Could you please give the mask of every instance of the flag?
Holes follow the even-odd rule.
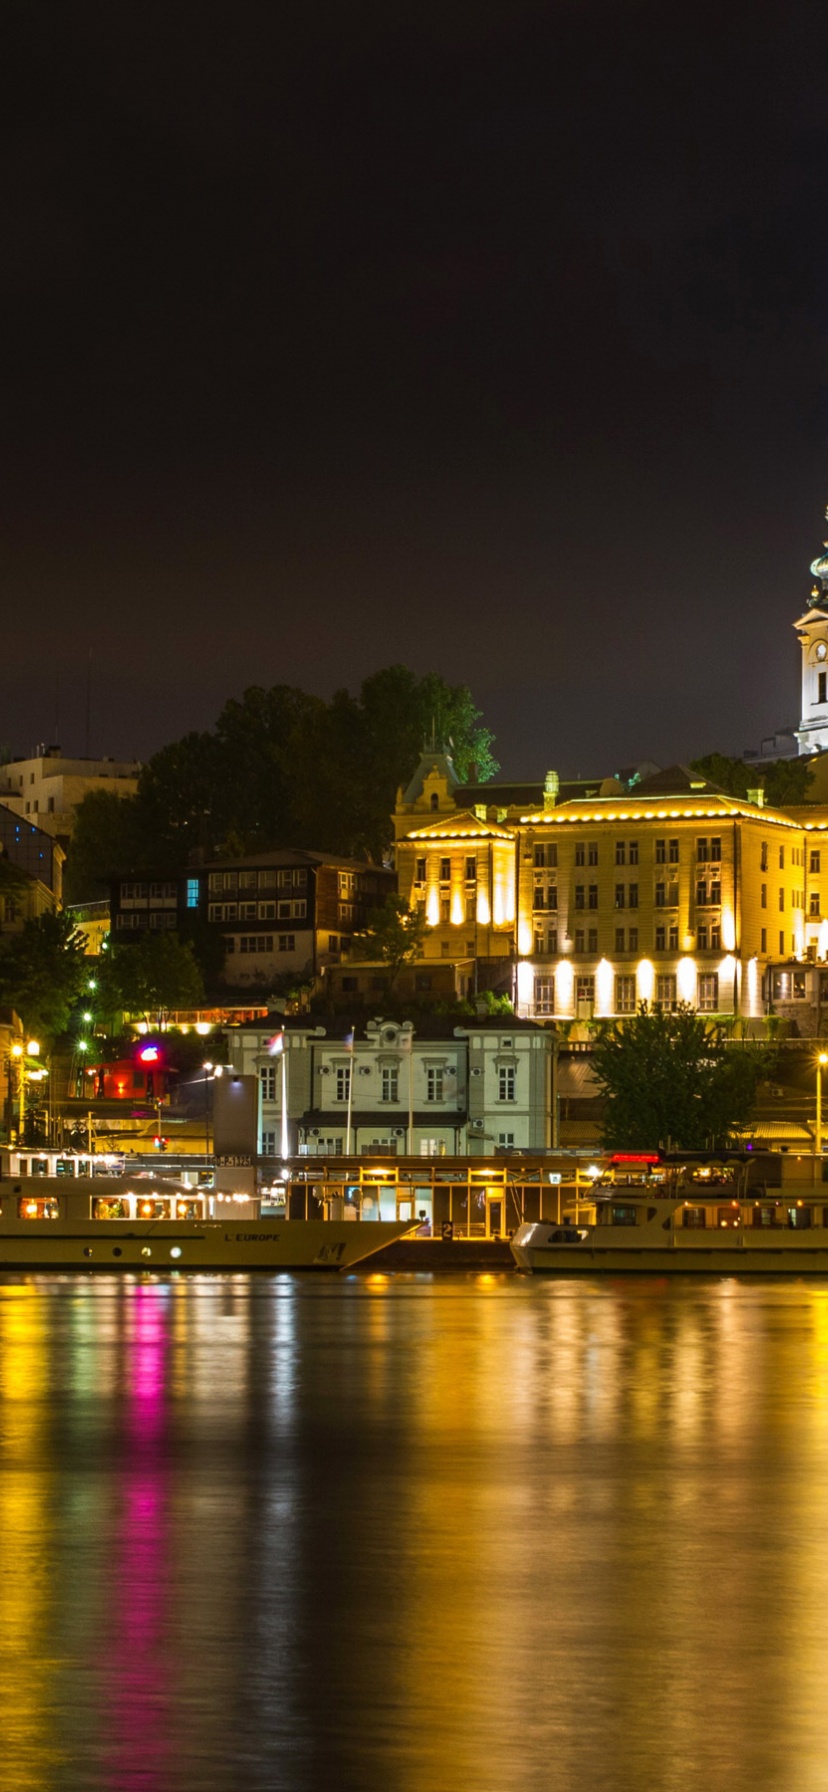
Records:
[[[353,1025],[349,1031],[344,1037],[344,1041],[343,1042],[345,1049],[353,1051],[354,1045],[355,1031]]]
[[[271,1037],[267,1042],[267,1048],[269,1055],[273,1056],[282,1052],[284,1048],[284,1031],[280,1030]]]

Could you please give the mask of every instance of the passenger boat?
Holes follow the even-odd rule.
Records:
[[[0,1270],[65,1268],[78,1269],[350,1269],[412,1229],[410,1220],[384,1221],[342,1217],[299,1219],[263,1214],[261,1200],[247,1195],[217,1194],[158,1176],[136,1174],[100,1177],[0,1176]]]
[[[734,1157],[716,1162],[687,1162],[662,1169],[656,1179],[597,1184],[592,1193],[592,1222],[586,1225],[566,1214],[557,1222],[530,1223],[519,1226],[510,1240],[513,1257],[520,1270],[553,1272],[760,1273],[828,1274],[828,1182],[822,1181],[828,1158],[804,1156],[760,1160]]]

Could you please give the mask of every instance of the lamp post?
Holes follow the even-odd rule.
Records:
[[[822,1052],[817,1055],[816,1066],[816,1111],[815,1144],[816,1154],[821,1156],[822,1150],[822,1071],[824,1066],[828,1064],[828,1053]]]

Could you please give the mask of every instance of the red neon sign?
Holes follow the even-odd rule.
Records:
[[[610,1160],[612,1164],[637,1164],[654,1165],[660,1162],[660,1153],[648,1153],[620,1152],[612,1155]]]

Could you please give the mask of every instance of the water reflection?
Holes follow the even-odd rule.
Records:
[[[783,1283],[399,1278],[22,1278],[0,1282],[0,1701],[4,1792],[265,1792],[265,1788],[446,1789],[723,1792],[758,1784],[766,1792],[816,1792],[827,1784],[823,1710],[828,1669],[828,1572],[823,1544],[828,1462],[828,1287]]]

